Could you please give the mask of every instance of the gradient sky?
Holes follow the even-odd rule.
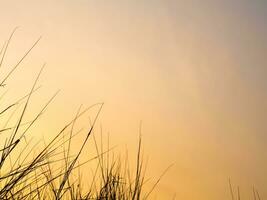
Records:
[[[143,122],[143,135],[146,153],[149,157],[149,172],[152,177],[157,177],[170,163],[176,163],[162,181],[157,190],[158,199],[171,199],[175,193],[178,199],[191,200],[230,199],[228,184],[229,176],[235,185],[239,185],[244,196],[251,197],[251,189],[253,185],[258,188],[263,197],[267,197],[267,155],[266,151],[267,137],[266,115],[267,111],[267,63],[266,59],[267,45],[267,1],[261,0],[153,0],[136,1],[132,0],[29,0],[23,1],[12,0],[1,2],[0,13],[1,30],[0,38],[4,43],[15,26],[20,26],[11,44],[4,70],[11,66],[31,45],[39,36],[43,36],[41,42],[9,81],[11,96],[27,92],[43,62],[48,63],[41,79],[43,87],[39,95],[44,98],[36,98],[37,104],[47,100],[54,91],[61,88],[61,92],[47,114],[46,122],[52,130],[72,117],[81,103],[88,105],[98,102],[106,102],[100,119],[105,131],[111,133],[113,144],[128,145],[131,150],[135,150],[138,136],[139,122]]]

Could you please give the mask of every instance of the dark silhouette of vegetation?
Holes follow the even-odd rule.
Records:
[[[61,131],[48,143],[44,144],[42,148],[40,142],[33,145],[28,140],[27,132],[45,111],[57,94],[53,95],[47,103],[43,106],[38,114],[30,122],[24,122],[25,113],[29,106],[33,94],[38,90],[37,83],[43,69],[42,67],[29,93],[15,102],[10,102],[10,104],[0,110],[0,114],[1,120],[4,120],[3,116],[10,115],[6,120],[4,127],[0,129],[0,139],[1,143],[0,154],[0,199],[6,200],[23,199],[67,199],[74,200],[81,199],[114,200],[116,199],[129,200],[149,199],[151,193],[162,177],[161,175],[158,180],[150,190],[144,191],[146,165],[143,161],[141,136],[139,141],[136,161],[135,172],[131,173],[127,157],[122,161],[119,156],[115,157],[110,155],[112,150],[108,145],[107,149],[103,151],[102,142],[99,146],[94,138],[97,155],[89,160],[82,162],[79,159],[92,134],[96,122],[103,106],[103,103],[98,103],[87,108],[83,109],[80,107],[75,117],[63,127]],[[92,108],[98,108],[97,114],[91,124],[81,145],[73,156],[70,151],[73,138],[81,132],[81,130],[75,132],[73,127],[79,118],[87,113]],[[97,167],[93,174],[89,183],[90,187],[85,187],[81,179],[81,166],[86,165],[92,160],[97,161]],[[41,39],[39,38],[12,68],[0,82],[0,86],[6,87],[6,82]],[[0,52],[0,67],[2,67],[9,45],[16,29],[15,29],[8,40],[4,44]],[[8,125],[15,113],[19,113],[17,121],[15,125],[9,126]],[[23,108],[20,114],[17,108],[21,104]]]
[[[231,198],[231,200],[240,200],[242,199],[241,196],[239,185],[238,187],[237,185],[236,192],[234,192],[234,188],[232,184],[230,178],[229,180],[229,187]],[[260,194],[259,194],[258,190],[257,190],[253,187],[252,191],[253,193],[252,192],[253,196],[253,200],[261,200]]]

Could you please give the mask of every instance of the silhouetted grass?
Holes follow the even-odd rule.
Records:
[[[236,191],[235,193],[234,188],[234,186],[233,188],[230,178],[229,180],[229,187],[231,198],[231,200],[239,200],[243,199],[241,197],[240,189],[239,186],[237,186]],[[258,190],[253,187],[252,190],[253,200],[261,200],[260,194],[259,194]]]
[[[92,134],[96,122],[103,106],[103,103],[96,104],[84,109],[80,107],[75,117],[67,124],[62,129],[58,134],[54,136],[50,142],[42,146],[41,143],[32,144],[32,140],[28,140],[26,135],[30,129],[44,112],[57,94],[53,95],[48,102],[44,105],[36,116],[29,122],[24,123],[25,113],[29,106],[32,95],[38,89],[37,84],[38,80],[43,69],[42,67],[29,93],[15,102],[12,102],[0,111],[1,120],[4,120],[3,116],[9,113],[10,115],[6,120],[4,127],[0,131],[0,139],[3,143],[0,149],[0,199],[6,200],[9,199],[69,199],[73,200],[82,199],[95,199],[99,200],[106,199],[114,200],[116,199],[129,200],[148,199],[162,176],[160,176],[158,180],[150,190],[144,191],[146,165],[144,163],[143,156],[141,152],[142,145],[141,136],[138,145],[135,170],[134,175],[130,169],[127,157],[123,160],[118,156],[111,155],[112,150],[109,146],[104,150],[101,136],[101,142],[99,146],[94,136],[93,138],[97,155],[87,161],[81,162],[80,157]],[[87,113],[90,109],[98,106],[98,111],[96,116],[92,122],[81,145],[73,156],[70,151],[73,138],[83,130],[75,132],[73,127],[79,118]],[[97,166],[93,174],[88,187],[85,187],[81,178],[81,166],[90,164],[92,160],[97,161]],[[4,77],[0,82],[0,87],[6,87],[6,82],[41,39],[39,38],[19,60]],[[0,66],[1,68],[14,33],[15,29],[8,40],[4,44],[0,52]],[[15,113],[18,114],[17,122],[9,128],[8,124]],[[17,108],[22,105],[22,112]]]

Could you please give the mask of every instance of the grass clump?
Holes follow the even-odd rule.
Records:
[[[134,174],[130,169],[128,159],[121,161],[120,157],[110,156],[112,149],[108,146],[106,150],[99,146],[94,138],[97,155],[87,161],[81,162],[80,157],[92,134],[96,122],[103,106],[103,102],[84,109],[80,108],[74,118],[68,123],[53,137],[51,141],[42,145],[40,141],[32,145],[32,140],[28,140],[27,133],[37,120],[45,111],[56,95],[52,96],[50,100],[43,106],[38,114],[29,122],[24,123],[25,113],[29,106],[32,95],[38,89],[37,83],[43,68],[42,67],[29,93],[15,102],[12,102],[0,111],[0,115],[2,122],[6,120],[5,125],[0,130],[0,199],[6,200],[21,199],[57,199],[55,200],[66,199],[74,200],[81,199],[98,199],[96,200],[108,199],[113,200],[118,199],[127,200],[147,199],[160,179],[155,184],[152,189],[145,192],[143,188],[145,181],[145,165],[142,158],[141,148],[142,146],[141,137],[139,141]],[[75,136],[79,134],[81,130],[75,132],[73,127],[79,118],[84,115],[93,107],[97,107],[98,111],[96,116],[92,122],[83,140],[81,145],[75,154],[71,154],[72,141]],[[85,187],[81,178],[81,166],[88,165],[92,160],[97,162],[95,170],[89,183],[89,187]],[[40,39],[38,39],[12,68],[0,82],[0,87],[6,87],[6,82],[32,50],[36,46]],[[4,44],[0,52],[0,67],[2,67],[10,42],[14,34],[15,29],[9,39]],[[7,126],[15,112],[17,115],[16,123],[11,126]],[[17,108],[22,105],[21,113]],[[10,116],[5,119],[6,114]]]

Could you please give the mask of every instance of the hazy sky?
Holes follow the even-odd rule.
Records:
[[[5,70],[20,57],[40,35],[44,36],[38,46],[9,82],[12,92],[17,95],[25,93],[32,83],[43,62],[47,63],[41,82],[43,86],[38,103],[46,100],[57,88],[62,90],[52,107],[47,122],[51,130],[72,117],[81,103],[88,105],[101,101],[106,103],[100,120],[106,132],[110,132],[114,144],[127,145],[133,150],[137,142],[139,122],[143,121],[143,135],[146,153],[149,157],[149,168],[153,176],[158,175],[171,163],[176,163],[157,188],[158,198],[162,195],[168,200],[176,193],[177,199],[230,199],[227,180],[230,176],[233,183],[240,186],[244,196],[250,197],[253,184],[266,198],[267,158],[266,148],[267,140],[266,132],[267,94],[267,63],[266,59],[267,45],[267,1],[261,0],[198,0],[123,0],[31,0],[25,1],[12,0],[1,2],[0,13],[0,21],[1,27],[0,38],[3,43],[15,26],[20,26],[11,44],[10,49],[5,65]]]

